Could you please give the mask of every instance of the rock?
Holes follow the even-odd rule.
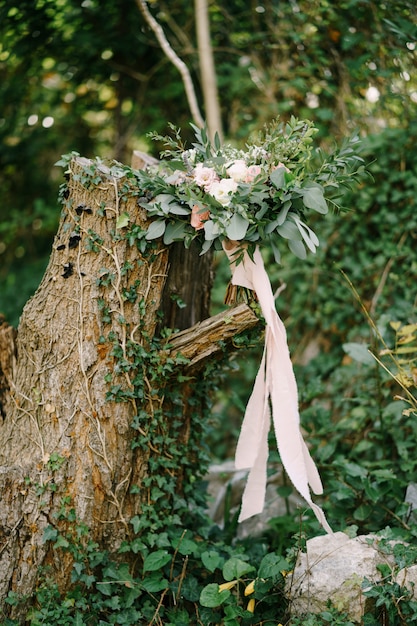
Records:
[[[212,465],[206,478],[208,482],[208,492],[211,498],[208,514],[215,523],[222,528],[224,523],[225,509],[230,509],[230,518],[239,511],[243,492],[248,474],[248,470],[235,470],[234,461],[227,461],[217,465]],[[283,473],[280,468],[276,473],[268,477],[264,510],[261,514],[253,516],[238,525],[237,537],[241,539],[251,536],[258,536],[269,529],[268,522],[273,518],[288,514],[287,504],[291,512],[301,507],[303,511],[307,506],[303,499],[293,490],[287,499],[278,494],[277,489],[285,484],[283,478]]]
[[[300,553],[293,574],[287,578],[286,593],[291,603],[292,614],[299,616],[311,613],[319,613],[327,609],[329,600],[336,609],[347,614],[351,621],[360,623],[365,612],[372,611],[373,601],[364,596],[362,586],[364,578],[374,583],[382,579],[376,566],[387,563],[391,568],[395,564],[393,556],[378,550],[378,539],[375,535],[360,536],[351,539],[341,531],[334,534],[315,537],[307,541],[305,553]]]
[[[395,578],[395,582],[402,587],[406,587],[412,595],[410,599],[417,600],[417,565],[413,565],[408,567],[407,567],[400,570]]]
[[[415,524],[417,521],[417,483],[410,483],[407,487],[405,501],[409,505],[409,509],[407,517],[407,523]]]

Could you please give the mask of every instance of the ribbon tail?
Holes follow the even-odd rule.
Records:
[[[271,335],[267,339],[267,349],[268,353],[267,366],[267,372],[271,379],[270,383],[272,411],[274,427],[278,448],[283,465],[293,485],[312,509],[320,523],[327,532],[332,532],[323,512],[319,506],[312,502],[309,486],[309,482],[316,493],[322,492],[321,480],[302,437],[299,424],[298,399],[294,391],[293,370],[285,338],[280,333],[278,337]]]
[[[236,449],[235,458],[235,467],[238,469],[250,468],[254,465],[262,439],[262,428],[265,412],[269,413],[269,409],[267,405],[268,397],[268,393],[266,389],[266,374],[265,370],[266,358],[266,351],[264,350],[260,366],[257,374],[252,392],[247,405]]]
[[[323,492],[320,476],[301,435],[297,385],[289,352],[285,328],[276,311],[274,298],[270,282],[266,272],[260,250],[257,246],[251,259],[246,251],[240,263],[236,264],[237,243],[225,240],[222,245],[229,259],[232,272],[232,284],[249,288],[256,292],[266,323],[264,355],[255,382],[254,388],[248,404],[236,452],[236,467],[251,467],[243,498],[239,521],[262,511],[265,497],[268,449],[268,432],[270,424],[269,397],[272,405],[272,415],[278,448],[283,465],[294,486],[312,509],[320,523],[327,532],[333,533],[320,507],[312,502],[309,485],[315,493],[319,494]],[[262,420],[260,425],[257,424],[260,415]]]
[[[262,418],[260,437],[260,443],[255,461],[249,473],[242,498],[242,502],[241,509],[238,521],[239,523],[257,514],[261,513],[264,507],[267,481],[268,438],[268,434],[270,426],[270,414],[267,402]]]

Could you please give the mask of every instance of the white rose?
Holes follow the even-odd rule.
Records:
[[[248,168],[244,160],[239,159],[234,161],[231,165],[227,167],[227,173],[233,180],[237,182],[241,182],[245,180],[247,173]]]
[[[236,181],[231,178],[227,178],[215,182],[210,186],[209,193],[211,195],[221,204],[224,206],[228,206],[231,201],[231,194],[235,192],[237,188],[238,184]]]

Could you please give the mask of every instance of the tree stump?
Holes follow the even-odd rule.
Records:
[[[154,510],[161,514],[173,506],[174,498],[189,493],[191,477],[199,477],[202,472],[196,452],[202,441],[201,410],[207,400],[202,367],[235,335],[259,323],[251,308],[244,305],[198,325],[208,312],[211,271],[209,257],[199,257],[197,249],[188,255],[176,245],[173,253],[159,241],[146,241],[147,213],[138,206],[134,178],[123,170],[78,158],[70,163],[67,186],[62,189],[63,213],[49,263],[39,289],[25,307],[18,330],[16,352],[12,341],[6,366],[0,361],[3,422],[0,428],[0,597],[2,603],[10,590],[30,598],[39,576],[39,567],[47,565],[59,587],[66,588],[72,559],[59,557],[44,537],[75,519],[89,528],[89,535],[102,548],[114,553],[134,533],[130,521]],[[166,324],[183,329],[181,333],[159,338],[155,332]],[[172,293],[186,301],[180,319],[172,305]],[[10,617],[23,620],[24,608],[10,608]],[[188,278],[180,283],[181,268]]]

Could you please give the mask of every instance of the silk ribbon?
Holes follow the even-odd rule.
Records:
[[[237,469],[250,469],[242,500],[239,522],[263,511],[267,480],[268,436],[271,419],[271,410],[277,445],[282,463],[293,485],[311,508],[322,526],[328,533],[332,531],[321,508],[311,500],[310,487],[315,494],[323,494],[323,489],[319,474],[301,434],[297,386],[289,352],[285,328],[276,311],[272,289],[259,248],[256,247],[252,259],[244,249],[242,261],[236,264],[236,257],[242,253],[242,249],[237,242],[225,240],[223,247],[229,259],[232,275],[232,284],[253,290],[256,294],[266,323],[264,352],[251,395],[248,402],[236,450],[235,465]]]

